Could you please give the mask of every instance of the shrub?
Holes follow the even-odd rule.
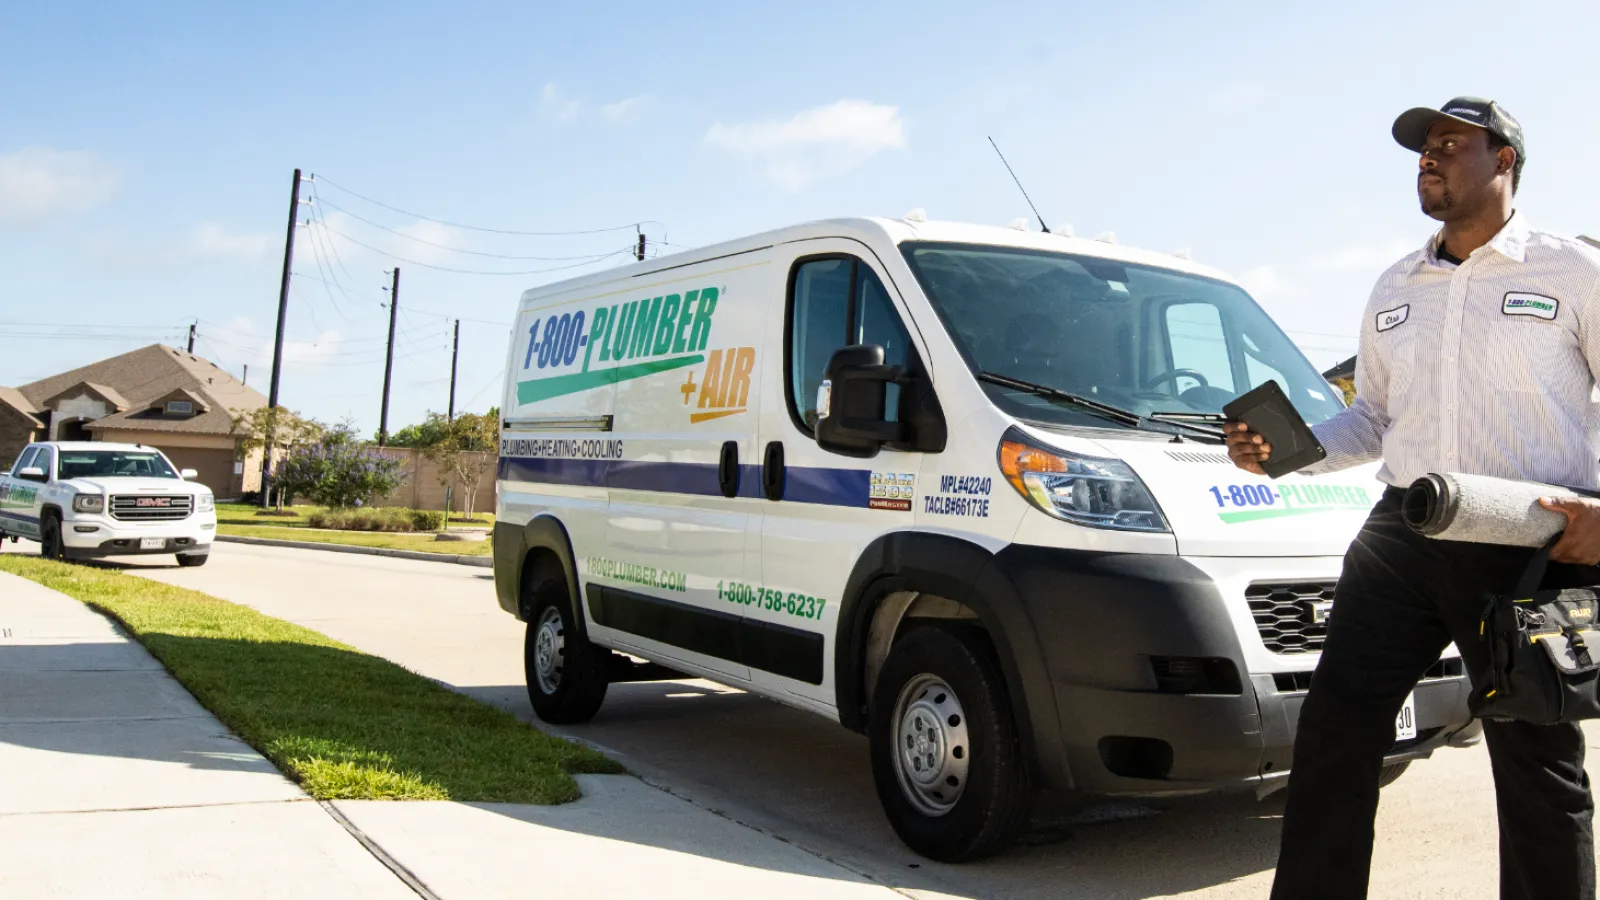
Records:
[[[413,528],[418,531],[438,531],[445,525],[445,515],[444,511],[418,510],[411,510],[410,514]]]
[[[414,523],[417,512],[404,508],[348,508],[319,511],[307,516],[309,527],[343,530],[379,532],[409,532],[417,529]]]
[[[347,507],[359,502],[370,502],[395,490],[402,480],[402,462],[348,440],[335,440],[340,434],[332,433],[323,442],[295,449],[279,466],[274,478],[275,487],[286,493],[306,497],[320,504],[332,507]]]

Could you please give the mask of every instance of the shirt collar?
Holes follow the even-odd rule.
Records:
[[[1512,216],[1502,228],[1484,247],[1499,253],[1506,258],[1519,263],[1525,261],[1526,249],[1530,235],[1530,229],[1525,218],[1518,211],[1514,211]],[[1425,262],[1437,266],[1442,264],[1436,255],[1443,242],[1443,230],[1441,229],[1430,238],[1425,248]]]

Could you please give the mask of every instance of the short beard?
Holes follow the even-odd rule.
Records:
[[[1453,195],[1448,189],[1444,189],[1438,197],[1431,201],[1419,191],[1419,202],[1423,213],[1435,218],[1439,218],[1455,209],[1456,201]]]

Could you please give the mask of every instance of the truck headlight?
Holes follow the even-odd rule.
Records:
[[[1002,440],[999,451],[1000,466],[1007,481],[1034,506],[1049,515],[1077,524],[1091,527],[1146,532],[1169,532],[1169,526],[1149,490],[1129,466],[1118,460],[1092,457],[1055,449],[1045,449],[1028,442],[1018,432],[1010,432]]]
[[[214,510],[214,495],[210,494],[200,495],[197,499],[196,509],[201,512]]]
[[[104,510],[105,500],[104,495],[92,494],[85,494],[73,497],[72,507],[75,512],[84,513],[99,513]]]

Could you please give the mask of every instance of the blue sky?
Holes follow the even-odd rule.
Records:
[[[1499,100],[1525,124],[1530,154],[1518,207],[1556,232],[1600,234],[1600,183],[1597,175],[1600,3],[1336,4],[1095,4],[718,4],[167,4],[6,4],[0,21],[0,384],[19,384],[159,339],[172,343],[198,318],[201,352],[265,390],[291,169],[318,174],[311,226],[299,228],[282,403],[318,417],[376,429],[382,376],[384,270],[402,260],[400,336],[391,428],[446,405],[449,317],[463,317],[458,407],[480,411],[495,401],[516,295],[563,272],[502,276],[429,270],[532,271],[622,249],[633,230],[542,238],[466,231],[372,205],[347,191],[449,222],[520,231],[579,231],[642,222],[649,238],[687,247],[819,217],[926,210],[934,218],[1004,224],[1028,211],[984,137],[998,139],[1049,223],[1158,250],[1192,249],[1195,258],[1238,275],[1320,366],[1352,354],[1361,306],[1377,273],[1432,232],[1414,201],[1414,157],[1392,143],[1387,127],[1399,111],[1469,93]]]

